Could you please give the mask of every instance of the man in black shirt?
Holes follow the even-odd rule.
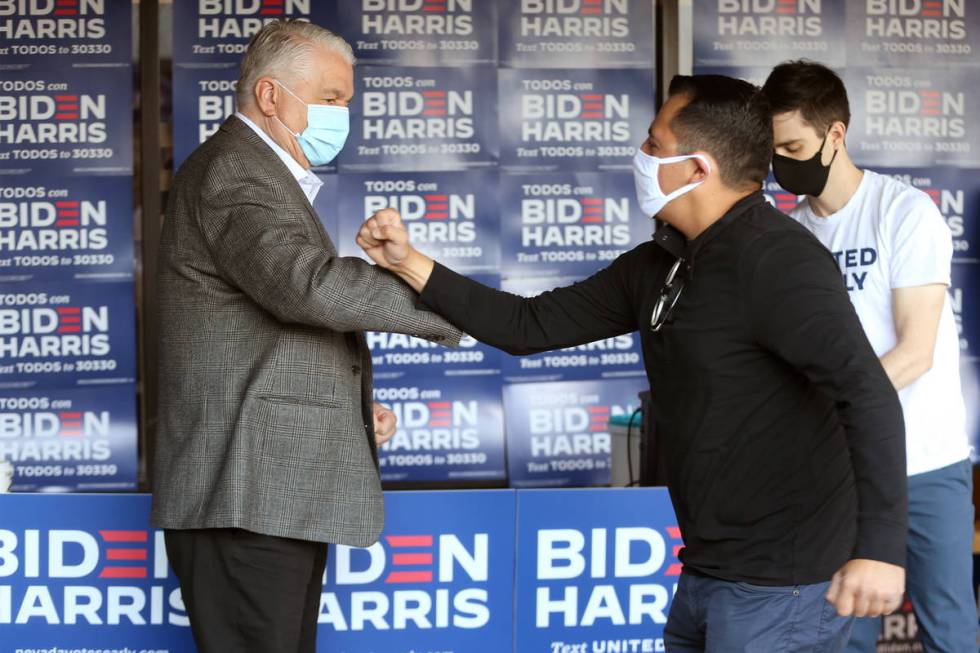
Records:
[[[906,508],[904,429],[898,397],[863,333],[832,256],[807,231],[766,203],[761,191],[773,146],[769,110],[755,86],[722,76],[677,77],[634,163],[640,208],[669,225],[585,281],[527,299],[490,289],[449,270],[411,248],[399,214],[386,208],[362,226],[357,240],[376,263],[395,272],[421,293],[421,301],[475,338],[517,355],[577,345],[639,330],[659,433],[664,437],[670,492],[686,546],[681,555],[684,567],[665,632],[667,651],[838,651],[844,646],[853,616],[878,615],[898,608],[904,587]]]

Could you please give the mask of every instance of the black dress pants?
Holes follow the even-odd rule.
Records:
[[[327,544],[263,535],[239,529],[202,529],[198,530],[165,530],[165,540],[168,557],[179,581],[198,653],[315,653],[316,632],[323,576],[327,555]]]

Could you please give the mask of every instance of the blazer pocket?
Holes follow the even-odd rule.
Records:
[[[294,397],[277,395],[260,395],[257,399],[267,403],[289,407],[295,407],[301,409],[304,407],[336,409],[341,409],[345,407],[344,402],[334,397],[327,397],[315,399],[298,399]]]

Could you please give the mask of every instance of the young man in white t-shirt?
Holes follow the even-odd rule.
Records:
[[[831,250],[839,264],[846,287],[871,344],[899,394],[905,416],[910,513],[909,520],[907,587],[927,651],[941,653],[977,652],[978,617],[972,591],[972,541],[973,537],[972,472],[959,373],[959,340],[948,294],[952,253],[951,233],[929,195],[890,177],[856,167],[844,146],[850,115],[845,86],[833,71],[819,64],[796,60],[776,66],[763,87],[772,107],[775,150],[772,169],[778,183],[789,192],[806,196],[790,214]],[[874,652],[880,624],[878,619],[857,619],[847,651]],[[864,616],[859,604],[854,616]]]

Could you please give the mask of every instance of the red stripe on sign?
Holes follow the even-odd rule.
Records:
[[[147,542],[149,537],[146,530],[100,530],[98,534],[107,542]]]
[[[68,219],[64,220],[59,220],[55,222],[56,226],[61,227],[80,226],[80,220],[76,219]]]
[[[443,220],[448,219],[448,213],[426,213],[425,218],[431,220]]]
[[[80,202],[78,201],[56,201],[55,204],[57,208],[74,208],[79,206]]]
[[[446,6],[431,6],[425,5],[422,10],[424,12],[442,12],[446,11]]]
[[[78,95],[55,95],[54,98],[56,102],[65,101],[77,101],[79,97]]]
[[[408,547],[431,547],[433,543],[433,539],[432,535],[405,535],[401,536],[386,536],[385,538],[389,546],[397,548]]]
[[[423,111],[423,115],[428,116],[442,116],[447,115],[447,111],[444,109],[427,109]]]
[[[260,9],[259,14],[264,15],[280,15],[284,14],[284,10],[282,8],[276,9],[262,8],[264,9]]]
[[[62,421],[62,429],[66,430],[81,429],[82,425],[81,421]]]
[[[57,6],[77,6],[77,0],[57,0]]]
[[[423,91],[422,93],[423,97],[429,98],[430,97],[438,97],[446,95],[446,91],[433,90],[431,91]]]
[[[63,103],[57,103],[56,108],[57,111],[68,112],[77,112],[80,108],[80,104],[76,102],[76,103],[65,102]]]
[[[100,578],[147,578],[147,569],[144,567],[105,567],[99,575]]]
[[[67,429],[59,432],[60,437],[81,437],[83,434],[81,430]]]
[[[422,196],[427,202],[432,201],[448,201],[448,195],[443,194],[439,195],[435,194],[428,194]],[[435,405],[431,401],[429,405]],[[445,403],[448,405],[448,402]]]
[[[81,332],[81,326],[63,326],[58,329],[58,333],[77,333]]]
[[[671,576],[679,576],[681,573],[683,565],[679,563],[674,563],[670,565],[664,575]]]
[[[81,322],[80,317],[74,316],[70,316],[66,315],[64,316],[59,316],[59,319],[62,324],[80,324]]]
[[[433,561],[433,557],[431,553],[401,553],[393,555],[393,565],[431,565]]]
[[[451,417],[452,414],[451,411],[446,411],[443,410],[439,411],[432,411],[431,415],[434,417],[438,417],[442,418]]]
[[[583,113],[579,116],[584,119],[600,119],[604,117],[602,113],[593,112],[589,113]]]
[[[75,209],[60,209],[57,211],[59,216],[66,217],[76,217],[80,215],[80,211]]]
[[[591,205],[600,204],[603,202],[602,198],[581,198],[580,201],[583,204],[589,204]]]
[[[669,535],[673,539],[681,539],[682,536],[680,528],[677,526],[671,526],[666,529]]]
[[[449,408],[452,404],[449,402],[439,402],[431,401],[426,404],[431,408],[435,409],[436,408]]]
[[[927,90],[922,90],[921,89],[920,94],[924,96],[939,96],[941,92],[937,91]]]
[[[76,15],[79,13],[77,9],[56,9],[53,14],[57,16],[60,15]]]
[[[581,9],[581,13],[586,14],[598,14],[602,12],[601,8],[597,7],[584,7]]]
[[[432,99],[425,99],[424,103],[426,106],[437,107],[443,107],[447,106],[447,101],[443,99],[430,98]]]
[[[284,0],[263,0],[262,4],[265,6],[280,6],[284,5]]]
[[[585,100],[602,100],[604,96],[601,94],[582,94],[581,97]]]
[[[609,412],[611,407],[606,406],[598,405],[588,406],[587,409],[590,412]]]
[[[594,214],[597,213],[604,213],[604,208],[600,206],[587,206],[583,208],[585,213],[590,213]]]
[[[776,12],[778,14],[792,14],[796,13],[796,9],[788,7],[777,7]]]
[[[923,191],[932,196],[937,196],[941,193],[939,189],[929,188],[926,189],[922,189]]]
[[[942,15],[940,10],[935,10],[923,9],[920,15],[924,17],[939,17]]]
[[[148,554],[146,549],[126,549],[110,548],[106,550],[106,556],[108,560],[125,560],[129,561],[138,560],[147,560]]]
[[[58,413],[60,418],[67,419],[79,419],[83,416],[81,412],[69,412],[63,411]]]
[[[923,115],[940,115],[941,111],[938,109],[923,109],[920,113]]]
[[[419,583],[432,581],[432,571],[396,571],[389,574],[384,583]]]
[[[448,202],[431,202],[426,205],[429,210],[441,211],[448,210]]]
[[[54,115],[56,120],[78,120],[81,114],[77,113],[58,113]]]
[[[59,316],[72,315],[77,315],[81,313],[81,309],[77,307],[60,307],[56,309]]]
[[[447,428],[451,426],[451,423],[448,421],[430,421],[429,424],[430,427],[436,427]]]
[[[598,217],[592,216],[594,217],[583,217],[580,221],[583,223],[598,223],[603,222],[603,217]]]

